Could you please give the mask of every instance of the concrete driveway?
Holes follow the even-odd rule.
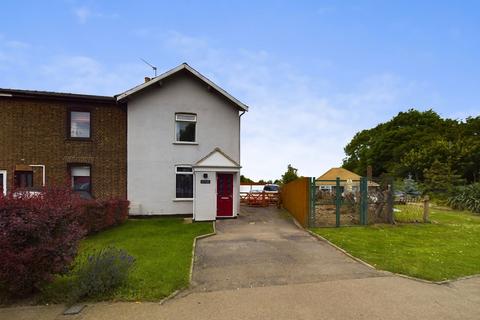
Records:
[[[357,279],[386,276],[385,274],[371,269],[349,258],[329,245],[318,240],[296,226],[289,215],[274,208],[255,208],[243,207],[241,216],[234,220],[221,220],[217,222],[217,235],[197,242],[192,285],[194,291],[212,291],[230,289],[259,287],[351,279]]]
[[[165,304],[153,303],[102,303],[90,305],[78,316],[62,316],[63,305],[0,309],[0,319],[46,320],[51,319],[103,319],[107,320],[154,319],[276,319],[436,319],[480,319],[480,277],[453,282],[447,285],[437,285],[412,280],[373,270],[353,260],[321,241],[317,240],[295,226],[290,218],[275,209],[259,209],[243,208],[241,217],[234,220],[222,220],[217,223],[217,235],[198,241],[191,288]]]

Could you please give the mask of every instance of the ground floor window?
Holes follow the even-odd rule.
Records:
[[[176,199],[189,199],[193,198],[193,171],[192,167],[186,166],[176,166],[175,170],[176,174]]]
[[[21,189],[28,188],[32,188],[33,186],[33,171],[15,171],[14,174],[14,187],[17,188],[23,188]]]
[[[91,167],[87,165],[71,165],[70,168],[70,172],[72,189],[76,192],[91,194]]]
[[[7,174],[5,170],[0,170],[0,194],[2,194],[6,195],[7,190],[6,181],[7,183],[7,178],[6,176]]]

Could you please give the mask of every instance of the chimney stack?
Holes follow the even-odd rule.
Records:
[[[372,170],[373,172],[372,167],[373,166],[369,165],[367,167],[367,178],[370,182],[372,179],[372,174],[373,176]]]
[[[149,77],[145,77],[144,80],[146,84],[148,82],[152,79]]]

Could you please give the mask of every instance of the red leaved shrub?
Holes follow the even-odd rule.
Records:
[[[82,213],[80,216],[80,224],[87,232],[89,234],[95,233],[108,228],[114,226],[124,223],[128,217],[128,209],[129,203],[127,200],[114,199],[103,201],[93,200],[85,200],[82,204]]]
[[[128,219],[129,210],[129,206],[130,202],[127,200],[117,200],[115,203],[115,215],[114,213],[115,222],[117,225],[122,224]]]
[[[56,188],[46,188],[40,193],[33,195],[23,192],[16,192],[5,197],[0,195],[0,288],[14,296],[20,296],[28,294],[37,289],[44,283],[52,280],[54,274],[64,273],[76,255],[79,241],[85,235],[85,231],[79,223],[82,212],[81,207],[82,201],[68,189]]]
[[[0,193],[0,291],[4,291],[13,296],[22,296],[30,293],[40,288],[43,284],[52,280],[54,275],[66,272],[76,255],[79,242],[84,235],[95,233],[110,227],[124,223],[128,217],[129,201],[116,199],[107,201],[83,200],[68,188],[45,188],[38,192],[32,193],[17,191],[6,196]]]

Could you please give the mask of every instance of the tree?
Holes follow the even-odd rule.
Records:
[[[426,192],[439,194],[442,195],[447,195],[452,193],[454,187],[462,183],[462,179],[447,163],[443,163],[437,160],[435,160],[431,167],[424,172],[425,179],[424,183]]]
[[[287,168],[287,170],[282,176],[282,183],[285,184],[287,183],[295,180],[298,179],[297,170],[299,170],[291,166],[291,164],[289,164]]]
[[[403,188],[405,193],[411,195],[415,195],[419,193],[417,182],[413,179],[411,174],[409,174],[409,176],[403,180]]]
[[[254,183],[254,181],[249,178],[248,178],[243,175],[241,175],[240,178],[240,182],[243,183],[247,184],[251,183]]]
[[[387,173],[401,179],[411,173],[416,181],[421,182],[425,180],[424,173],[431,168],[436,160],[453,168],[464,179],[468,182],[478,181],[480,176],[480,117],[470,117],[463,121],[441,118],[434,110],[420,111],[411,109],[406,112],[400,112],[390,120],[373,128],[358,132],[344,149],[346,156],[343,162],[343,167],[361,175],[365,174],[368,165],[373,166],[373,176],[379,176],[383,173]]]

